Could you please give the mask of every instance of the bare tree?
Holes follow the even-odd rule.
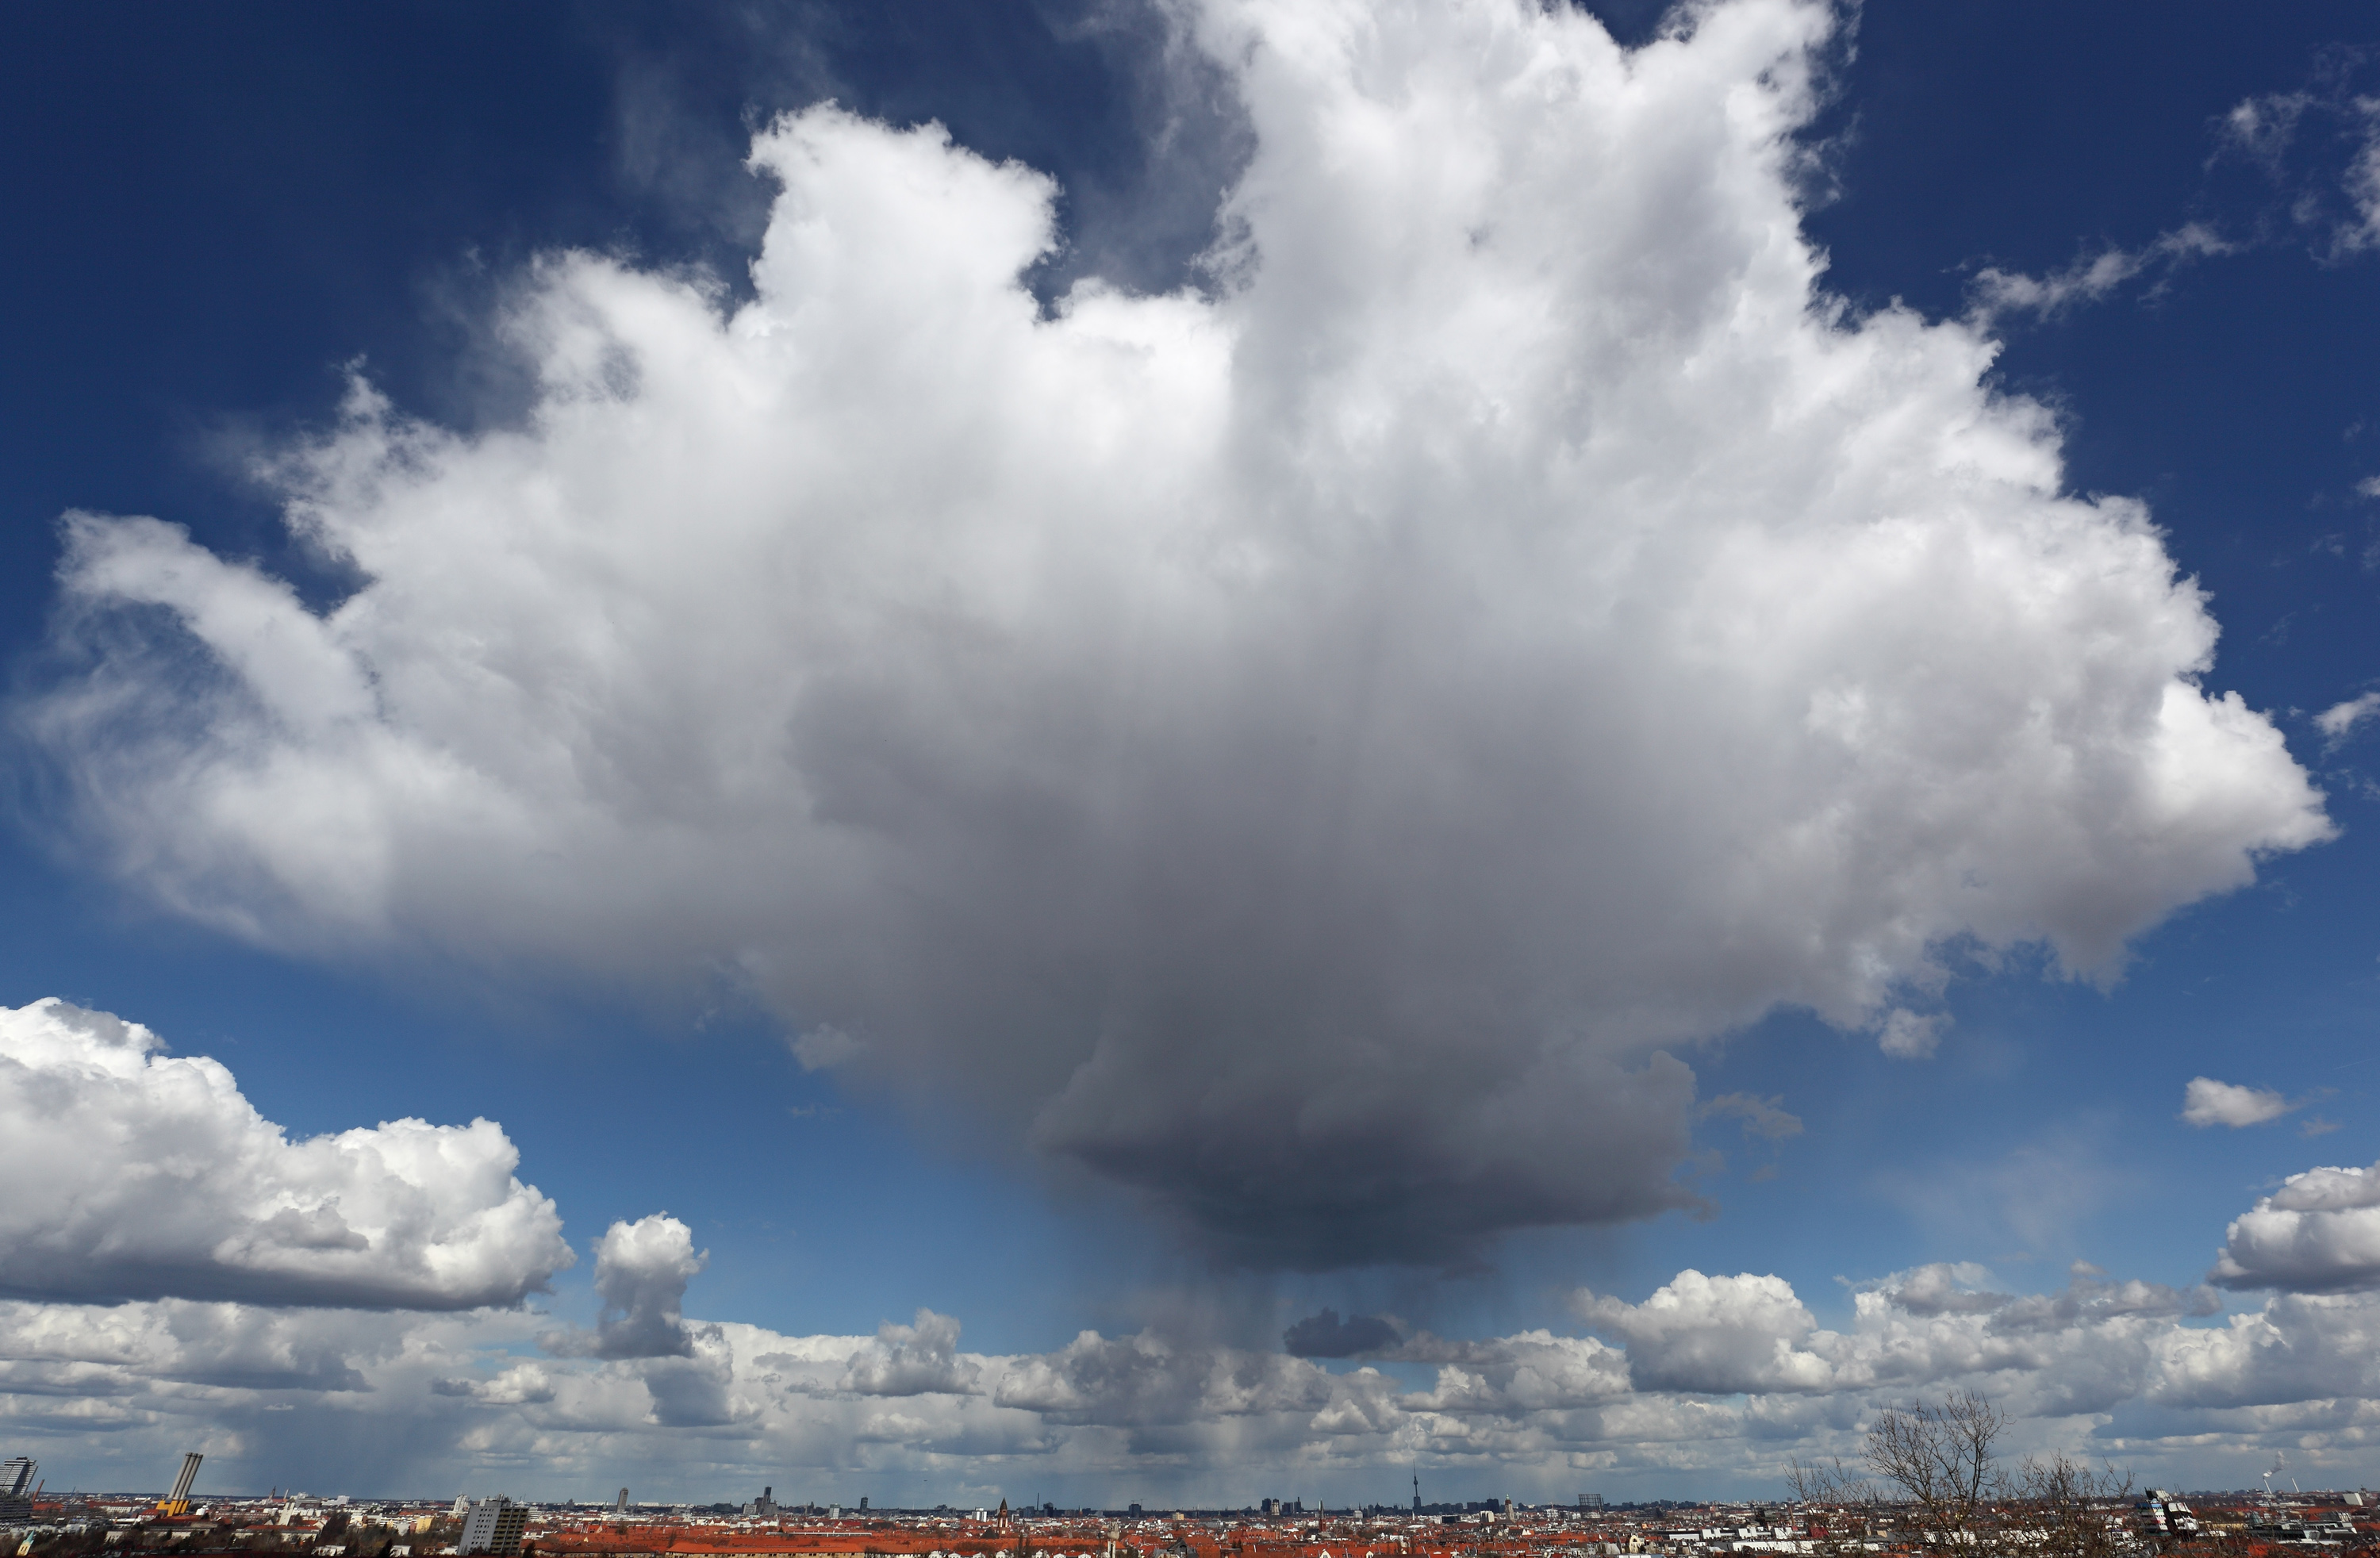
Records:
[[[1786,1482],[1794,1501],[1804,1504],[1826,1507],[1869,1504],[1876,1501],[1874,1486],[1847,1470],[1839,1457],[1825,1463],[1804,1463],[1797,1459],[1787,1463]]]
[[[1813,1530],[1813,1552],[1824,1558],[1861,1549],[1890,1507],[1918,1526],[1900,1539],[1920,1551],[1955,1553],[1964,1558],[2117,1558],[2124,1544],[2108,1505],[2120,1503],[2131,1494],[2131,1479],[2102,1463],[2095,1468],[2062,1453],[2027,1459],[2011,1472],[1998,1465],[1994,1447],[2010,1420],[2003,1409],[1971,1391],[1933,1402],[1886,1410],[1871,1424],[1861,1458],[1867,1476],[1846,1467],[1841,1460],[1788,1463],[1786,1482],[1815,1527],[1824,1520],[1824,1537]]]
[[[1864,1457],[1869,1470],[1916,1505],[1919,1516],[1934,1541],[1972,1546],[1978,1539],[1985,1506],[2006,1491],[1993,1455],[1993,1444],[2008,1424],[2006,1412],[1971,1390],[1948,1396],[1937,1404],[1921,1403],[1909,1409],[1887,1408],[1869,1430]]]
[[[2119,1503],[2131,1496],[2131,1480],[2103,1462],[2096,1470],[2058,1452],[2046,1460],[2028,1457],[2016,1476],[2014,1491],[2021,1513],[2018,1517],[2038,1529],[2039,1537],[2029,1545],[2045,1558],[2111,1558],[2119,1549],[2119,1535],[2101,1505]]]
[[[1851,1551],[1864,1551],[1853,1545],[1865,1538],[1878,1496],[1873,1484],[1847,1469],[1838,1457],[1824,1463],[1805,1463],[1796,1459],[1788,1463],[1786,1479],[1793,1500],[1802,1507],[1815,1558],[1838,1558]]]

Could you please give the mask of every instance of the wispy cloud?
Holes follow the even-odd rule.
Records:
[[[1746,1093],[1737,1092],[1715,1096],[1702,1105],[1700,1113],[1706,1117],[1730,1117],[1741,1120],[1745,1135],[1772,1142],[1784,1140],[1801,1134],[1804,1126],[1801,1118],[1783,1109],[1781,1095],[1764,1099]]]
[[[2008,314],[2022,312],[2051,320],[2079,306],[2101,301],[2146,274],[2160,276],[2192,262],[2234,253],[2239,247],[2204,223],[2192,223],[2160,235],[2137,250],[2110,246],[2080,257],[2062,269],[2036,276],[1987,265],[1976,272],[1970,289],[1973,317],[1986,324]]]
[[[2142,297],[2155,298],[2185,266],[2280,245],[2302,248],[2322,263],[2342,263],[2380,247],[2380,97],[2369,90],[2369,55],[2345,50],[2325,56],[2301,88],[2244,99],[2215,120],[2206,168],[2210,182],[2199,203],[2210,203],[2216,177],[2228,168],[2247,168],[2261,194],[2225,200],[2225,220],[2187,219],[2134,247],[2107,242],[2087,247],[2064,266],[2034,274],[1987,262],[1975,271],[1969,292],[1971,317],[1985,327],[2021,314],[2046,322],[2114,298],[2139,284]]]
[[[2368,691],[2323,710],[2314,718],[2315,726],[2332,745],[2339,744],[2380,711],[2380,690]]]

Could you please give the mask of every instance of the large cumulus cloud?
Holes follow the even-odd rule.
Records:
[[[1308,1265],[1456,1255],[1500,1228],[1633,1217],[1678,1204],[1695,1083],[1673,1051],[1790,1004],[1927,1049],[1938,944],[2047,943],[2070,970],[2107,970],[2131,934],[2327,831],[2318,799],[2265,718],[2205,686],[2216,629],[2137,503],[2066,496],[2048,413],[1982,386],[1995,348],[1973,326],[1833,303],[1798,222],[1795,145],[1832,14],[1797,0],[1730,0],[1632,54],[1578,11],[1507,0],[1413,0],[1385,6],[1211,0],[1195,33],[1237,83],[1257,149],[1224,207],[1211,294],[1137,298],[1087,281],[1044,312],[1017,278],[1053,241],[1050,183],[914,130],[813,108],[758,137],[754,166],[782,185],[746,305],[686,279],[580,253],[544,260],[500,326],[540,385],[525,426],[467,434],[410,420],[359,386],[337,426],[271,460],[293,530],[361,581],[331,609],[153,519],[79,516],[68,525],[61,643],[82,661],[25,712],[66,774],[88,836],[123,877],[184,912],[273,944],[329,952],[385,943],[662,982],[728,968],[855,1076],[950,1089],[1051,1154],[1136,1187],[1243,1259]]]
[[[2310,1294],[2380,1287],[2380,1162],[2369,1168],[2319,1167],[2289,1176],[2279,1188],[2232,1222],[2209,1280],[2232,1288],[2275,1288]]]
[[[615,1221],[597,1243],[594,1285],[600,1307],[596,1331],[558,1333],[544,1341],[548,1350],[563,1356],[591,1356],[607,1358],[687,1357],[693,1353],[693,1339],[682,1317],[683,1299],[689,1280],[708,1265],[708,1251],[695,1252],[691,1229],[678,1219],[659,1212],[633,1222]]]
[[[1635,1306],[1611,1298],[1582,1296],[1575,1306],[1583,1318],[1625,1338],[1632,1381],[1641,1388],[1721,1394],[1804,1390],[1831,1384],[1833,1371],[1823,1358],[1802,1348],[1817,1326],[1789,1284],[1772,1275],[1708,1276],[1689,1269]]]
[[[519,1153],[496,1123],[438,1126],[412,1118],[295,1141],[248,1103],[228,1070],[209,1057],[170,1057],[147,1028],[51,999],[0,1013],[0,1162],[11,1192],[0,1201],[0,1285],[19,1296],[112,1299],[169,1296],[282,1304],[454,1308],[515,1304],[572,1261],[553,1202],[515,1177]]]

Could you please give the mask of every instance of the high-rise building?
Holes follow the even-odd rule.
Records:
[[[629,1490],[624,1486],[619,1491],[613,1509],[615,1515],[625,1515],[627,1510]]]
[[[468,1502],[456,1551],[461,1555],[482,1553],[506,1558],[519,1553],[528,1509],[504,1496],[500,1495]]]
[[[25,1457],[17,1457],[0,1462],[0,1520],[24,1521],[30,1519],[32,1493],[36,1491],[35,1475],[39,1467],[35,1461]]]

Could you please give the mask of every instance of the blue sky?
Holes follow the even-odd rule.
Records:
[[[2380,576],[2380,157],[2369,9],[1871,4],[1854,15],[1749,0],[1683,23],[1635,4],[1544,20],[1488,2],[1415,6],[1368,30],[1323,6],[794,8],[20,13],[6,22],[7,249],[0,493],[15,825],[0,845],[7,1007],[52,996],[153,1029],[160,1050],[24,1009],[7,1031],[11,1174],[45,1188],[6,1231],[5,1422],[58,1482],[146,1487],[198,1444],[220,1487],[722,1497],[765,1482],[823,1498],[1386,1499],[1415,1467],[1444,1496],[1768,1491],[1784,1456],[1840,1447],[1877,1404],[1972,1383],[2016,1405],[2025,1447],[2083,1445],[2182,1484],[2244,1485],[2277,1448],[2345,1487],[2373,1480],[2380,1204],[2371,1037],[2380,938],[2366,909]],[[291,1142],[404,1120],[498,1123],[516,1169],[396,1167],[393,1137],[309,1157],[169,1082],[159,1055],[212,1056]],[[1282,1330],[1322,1307],[1387,1319],[1397,1341],[1342,1360],[1286,1356]],[[177,1159],[163,1256],[128,1189],[183,1129],[225,1156]],[[2193,1077],[2233,1085],[2228,1119],[2181,1119]]]

